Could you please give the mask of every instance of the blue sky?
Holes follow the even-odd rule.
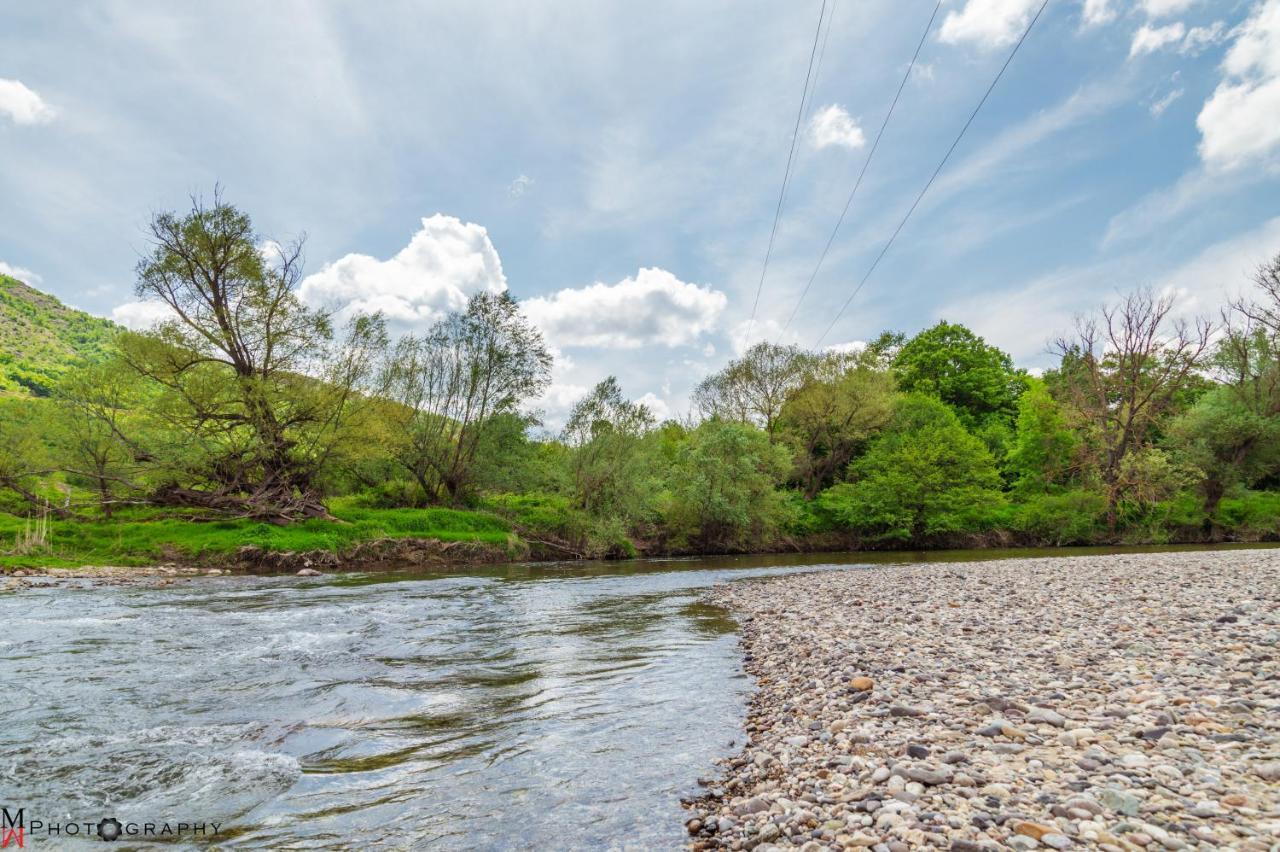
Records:
[[[544,407],[553,425],[576,396],[610,372],[662,414],[682,414],[690,387],[742,348],[821,2],[380,2],[34,3],[0,0],[0,264],[77,307],[137,324],[149,315],[131,293],[147,217],[219,182],[268,237],[308,233],[306,298],[339,310],[381,308],[400,330],[421,327],[477,290],[509,288],[545,332],[560,357]],[[1214,312],[1259,261],[1280,251],[1280,0],[1053,0],[929,195],[825,344],[866,340],[887,327],[912,332],[944,318],[967,323],[1029,367],[1045,365],[1045,342],[1115,292],[1146,283],[1176,293],[1181,312]],[[817,259],[934,4],[928,0],[828,0],[829,31],[752,337],[776,339]],[[920,189],[1039,4],[1036,0],[951,0],[944,4],[845,225],[785,340],[813,346]]]

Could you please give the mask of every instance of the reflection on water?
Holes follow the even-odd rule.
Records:
[[[223,822],[221,839],[243,848],[663,848],[681,843],[680,800],[739,733],[746,689],[727,615],[697,601],[703,588],[728,579],[839,564],[976,557],[969,553],[785,556],[500,567],[464,576],[375,574],[319,578],[208,578],[158,589],[137,586],[33,588],[0,597],[0,804],[25,807],[30,819]]]
[[[537,848],[668,847],[680,843],[682,818],[678,802],[738,733],[746,684],[740,673],[731,624],[723,613],[696,602],[702,588],[725,579],[789,569],[721,567],[675,562],[507,567],[473,575],[355,575],[320,578],[208,578],[168,587],[39,588],[0,596],[0,714],[0,802],[22,805],[33,819],[223,822],[221,838],[241,847]]]

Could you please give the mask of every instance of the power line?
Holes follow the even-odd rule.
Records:
[[[882,137],[893,114],[942,4],[943,0],[938,0],[918,43],[907,69],[902,78],[886,115],[877,133],[866,159],[844,206],[812,272],[779,336],[780,339],[790,326],[814,282],[847,214],[879,145]]]
[[[990,85],[940,162],[907,212],[868,270],[817,341],[815,348],[820,346],[822,342],[831,331],[870,277],[890,248],[943,168],[1009,66],[1050,1],[1045,0],[1031,20]]]
[[[838,0],[830,0],[831,11],[826,17],[826,27],[822,37],[821,46],[817,55],[817,61],[814,67],[813,76],[813,83],[809,91],[809,102],[805,110],[806,115],[812,116],[814,100],[832,26],[838,3]]]
[[[814,65],[828,0],[822,0],[820,11],[810,55],[801,97],[781,188],[760,277],[756,294],[744,341],[749,340],[757,310],[782,210],[799,132],[809,93],[810,82],[814,69]]]

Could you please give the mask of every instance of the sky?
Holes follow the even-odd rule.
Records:
[[[1139,285],[1171,293],[1181,314],[1212,314],[1280,244],[1280,0],[1052,0],[928,193],[828,336],[822,335],[880,252],[1041,4],[1039,0],[948,0],[942,4],[863,182],[808,294],[798,303],[934,8],[934,0],[715,0],[452,2],[157,2],[133,0],[48,4],[0,0],[0,268],[78,307],[138,327],[156,316],[132,291],[148,219],[220,184],[266,239],[308,236],[302,298],[341,314],[380,309],[396,334],[423,329],[478,291],[511,290],[558,357],[551,387],[538,404],[553,429],[576,399],[609,373],[660,417],[684,415],[692,386],[759,339],[825,347],[868,340],[887,328],[913,333],[942,319],[965,323],[1030,369],[1051,364],[1046,343],[1068,330],[1074,318]],[[766,276],[760,278],[812,54],[815,62]]]

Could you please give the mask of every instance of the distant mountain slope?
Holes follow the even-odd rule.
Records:
[[[113,335],[119,328],[112,322],[68,307],[55,298],[10,277],[0,274],[0,394],[46,396],[65,372],[78,363],[90,362],[105,357]]]

